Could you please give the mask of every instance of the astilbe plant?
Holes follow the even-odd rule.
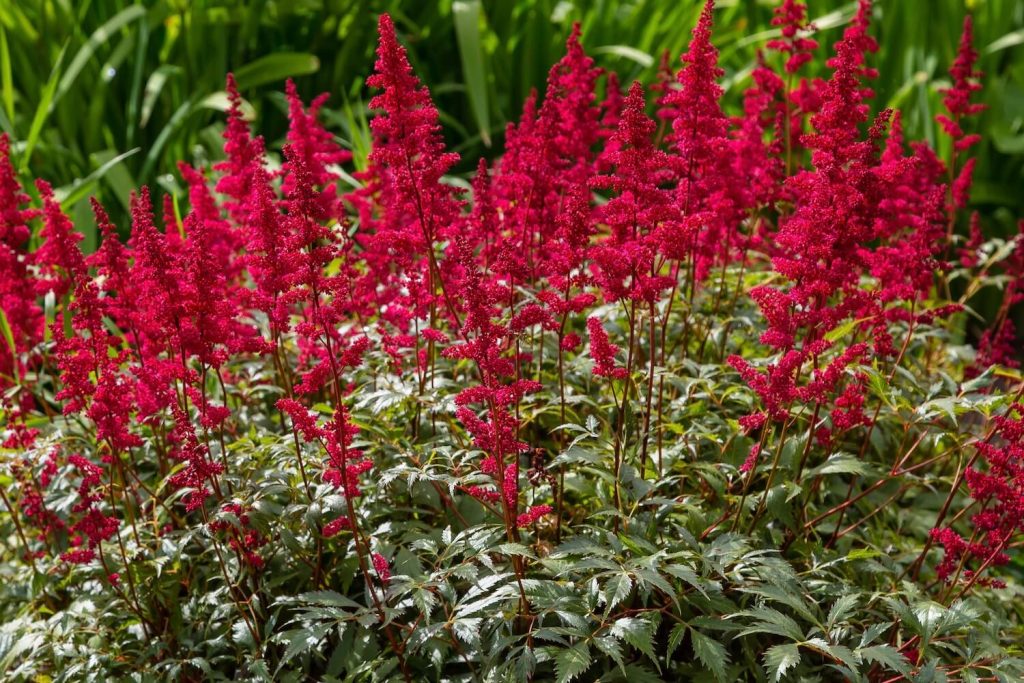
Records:
[[[88,257],[54,190],[41,179],[30,196],[10,161],[11,142],[0,134],[0,277],[4,540],[0,663],[14,679],[337,680],[1019,680],[1024,670],[1012,647],[1021,636],[1019,547],[1024,539],[1024,386],[1013,318],[1024,299],[1024,240],[989,237],[977,216],[968,218],[979,79],[968,17],[937,124],[951,151],[945,160],[924,141],[906,141],[899,112],[873,109],[872,4],[865,0],[825,60],[803,2],[784,0],[740,102],[725,95],[714,39],[715,4],[707,1],[676,71],[666,57],[655,85],[628,84],[596,67],[577,24],[543,92],[530,95],[499,159],[479,162],[467,192],[449,178],[461,160],[445,147],[438,110],[414,73],[393,18],[380,16],[368,163],[359,169],[322,122],[326,94],[305,105],[293,83],[285,85],[289,131],[279,151],[253,133],[236,80],[228,75],[224,158],[208,167],[180,163],[183,196],[159,198],[146,186],[133,193],[127,241],[94,200],[101,245]],[[1002,305],[972,347],[961,340],[970,304],[997,287]]]

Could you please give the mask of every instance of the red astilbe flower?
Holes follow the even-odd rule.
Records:
[[[550,514],[554,511],[550,505],[539,505],[531,507],[525,512],[517,516],[516,524],[520,528],[526,528],[533,525],[542,517]]]
[[[974,362],[964,374],[968,378],[976,376],[992,365],[1001,365],[1012,368],[1020,368],[1022,360],[1020,346],[1017,340],[1017,331],[1013,315],[1016,306],[1024,302],[1024,219],[1018,223],[1019,234],[1013,239],[1013,250],[1001,264],[1002,274],[1006,281],[999,310],[992,325],[984,331],[977,345],[977,355]]]
[[[511,321],[510,330],[516,334],[539,324],[544,331],[555,331],[562,336],[573,324],[572,316],[580,314],[596,300],[595,295],[585,292],[574,293],[574,288],[583,288],[592,280],[585,271],[585,260],[588,254],[588,246],[596,229],[590,205],[590,192],[585,186],[570,189],[558,218],[558,228],[551,246],[547,263],[546,283],[538,282],[534,285],[539,290],[536,295],[541,304],[531,303],[521,307]],[[508,299],[514,303],[514,295],[510,292]]]
[[[289,233],[295,222],[286,221],[271,182],[271,174],[260,166],[253,171],[246,206],[247,221],[244,229],[245,253],[240,257],[255,286],[244,291],[246,303],[253,309],[267,314],[270,326],[270,344],[279,343],[280,337],[290,330],[290,318],[297,296],[290,291],[300,278],[297,274],[306,263],[307,257],[303,252],[301,239]]]
[[[276,406],[289,416],[297,433],[308,443],[318,443],[328,456],[323,472],[323,480],[337,487],[349,498],[360,497],[359,478],[373,467],[372,461],[359,450],[352,447],[353,442],[358,433],[358,427],[351,421],[347,406],[340,404],[336,406],[332,418],[321,426],[317,415],[309,410],[296,400],[285,398],[277,401]],[[346,356],[341,359],[342,369],[347,366],[356,367],[367,345],[361,345],[357,348],[349,349]],[[340,526],[334,532],[340,531]]]
[[[329,169],[330,165],[339,165],[352,159],[351,153],[338,147],[332,135],[322,127],[318,120],[318,112],[328,98],[326,92],[315,98],[305,110],[293,82],[289,78],[286,83],[286,95],[288,103],[289,130],[287,134],[287,146],[290,150],[289,157],[283,169],[285,175],[281,190],[287,195],[295,195],[298,182],[308,182],[321,190],[317,197],[324,215],[334,217],[340,214],[337,203],[336,174]],[[292,172],[292,165],[296,159],[300,159],[309,179],[301,179]]]
[[[18,496],[18,508],[26,525],[36,531],[36,539],[46,548],[52,547],[67,530],[67,524],[56,512],[48,508],[45,499],[45,492],[58,473],[58,450],[53,448],[43,460],[40,466],[20,458],[13,459],[10,463],[9,472],[16,485]],[[44,557],[48,552],[44,549],[27,552],[34,557]],[[17,448],[20,444],[12,443],[4,441],[4,448]],[[32,444],[26,443],[21,446],[29,449]]]
[[[663,187],[672,177],[668,155],[654,146],[653,136],[657,124],[646,115],[643,86],[636,81],[630,87],[618,128],[601,156],[602,165],[614,170],[613,174],[592,178],[591,185],[596,188],[609,188],[616,194],[597,210],[597,221],[609,227],[610,234],[591,249],[595,282],[600,286],[606,302],[626,298],[652,305],[662,293],[675,283],[671,278],[657,275],[655,261],[657,246],[677,238],[684,232],[677,222],[677,215],[671,192]]]
[[[519,122],[507,124],[505,151],[487,184],[489,201],[493,204],[492,214],[493,224],[487,232],[497,233],[490,243],[494,247],[484,252],[486,266],[498,275],[508,279],[510,289],[528,277],[533,257],[536,226],[540,226],[550,219],[551,205],[545,202],[552,193],[552,176],[544,157],[544,139],[537,120],[537,93],[532,89],[524,103]]]
[[[1005,565],[1010,559],[1006,551],[1013,539],[1024,532],[1024,404],[1013,403],[1006,415],[994,417],[995,437],[977,444],[976,449],[985,466],[975,465],[965,472],[965,481],[972,498],[981,506],[971,517],[973,535],[971,540],[966,540],[950,526],[932,530],[932,537],[943,545],[946,554],[937,568],[939,578],[945,580],[960,578],[974,582],[979,580],[974,574],[990,567]],[[972,561],[977,562],[976,566],[956,575],[957,568]]]
[[[953,147],[949,164],[951,182],[950,191],[952,206],[950,210],[963,209],[968,202],[976,158],[970,158],[958,169],[959,155],[980,141],[981,136],[977,134],[967,134],[962,128],[967,117],[975,116],[986,109],[986,105],[971,102],[972,95],[981,89],[980,80],[983,74],[974,68],[979,55],[973,46],[973,23],[969,14],[965,17],[957,56],[949,71],[954,83],[951,87],[943,90],[943,102],[948,114],[937,114],[935,118],[942,128],[953,139]]]
[[[289,146],[284,149],[289,169],[296,181],[283,203],[287,213],[284,218],[285,232],[288,236],[288,262],[294,264],[294,270],[287,278],[287,300],[301,307],[303,321],[295,326],[300,350],[299,366],[303,369],[300,382],[294,388],[297,393],[310,393],[320,390],[330,376],[340,385],[341,378],[337,376],[343,366],[358,365],[358,360],[366,346],[365,338],[351,339],[341,333],[339,324],[352,309],[352,282],[356,275],[349,258],[352,242],[342,242],[338,227],[329,224],[322,193],[314,184],[305,159]],[[335,261],[339,265],[333,274],[328,272],[328,265]]]
[[[52,188],[46,181],[36,180],[36,186],[44,203],[43,219],[43,227],[39,234],[43,241],[33,258],[41,270],[36,290],[41,296],[52,291],[59,300],[66,294],[73,291],[78,284],[88,278],[88,271],[84,257],[77,243],[85,237],[75,230],[73,225],[61,209],[54,197]]]
[[[187,511],[191,512],[201,508],[205,500],[212,495],[211,485],[219,491],[217,478],[224,470],[223,465],[210,459],[209,448],[199,441],[188,415],[175,404],[170,407],[174,420],[174,427],[170,436],[176,443],[174,454],[177,459],[185,463],[185,467],[170,477],[167,481],[171,486],[185,490],[184,503]]]
[[[219,368],[228,358],[230,352],[245,350],[255,335],[255,331],[237,322],[235,301],[238,297],[237,287],[231,286],[232,272],[239,270],[234,262],[234,254],[238,252],[237,235],[219,215],[219,211],[211,196],[204,177],[194,169],[182,163],[179,169],[189,186],[192,209],[183,222],[186,238],[183,248],[183,273],[179,282],[183,316],[189,320],[181,329],[181,345],[205,367]]]
[[[148,188],[143,187],[138,195],[133,196],[131,203],[132,227],[129,244],[134,257],[130,277],[135,286],[137,300],[132,308],[135,317],[134,326],[143,337],[146,346],[142,349],[143,354],[157,356],[167,349],[180,350],[179,335],[184,316],[183,303],[177,295],[181,288],[181,283],[185,276],[176,258],[179,250],[169,248],[168,241],[157,229],[153,221],[152,205]]]
[[[593,149],[600,137],[600,109],[594,106],[596,81],[600,73],[582,47],[580,24],[576,22],[566,43],[566,54],[549,71],[546,94],[539,113],[539,125],[546,139],[548,159],[552,169],[560,178],[558,184],[564,187],[584,182],[592,173]]]
[[[102,240],[98,249],[87,258],[87,265],[95,270],[99,288],[103,295],[102,299],[104,314],[112,319],[121,329],[131,330],[134,288],[130,272],[131,253],[120,240],[116,229],[102,205],[94,198],[90,198],[93,213]]]
[[[684,229],[672,240],[666,239],[661,248],[664,255],[671,259],[693,258],[696,281],[704,280],[714,262],[727,263],[736,237],[735,228],[743,218],[745,201],[740,195],[740,183],[733,182],[729,150],[728,121],[719,104],[723,90],[716,81],[725,73],[718,65],[718,53],[711,42],[714,2],[707,0],[693,32],[688,51],[681,56],[683,66],[677,76],[678,87],[665,97],[665,104],[678,111],[669,140],[676,155],[674,161],[678,178],[676,203]],[[691,240],[690,233],[698,227],[703,227]]]
[[[254,188],[254,175],[264,168],[265,143],[261,136],[252,136],[242,108],[243,101],[238,91],[236,81],[233,74],[229,73],[226,80],[226,91],[228,95],[229,104],[227,124],[223,133],[225,160],[214,165],[214,170],[222,173],[216,185],[216,191],[231,198],[223,204],[232,218],[240,227],[246,225],[249,218],[249,201]]]
[[[778,129],[783,125],[785,112],[782,100],[785,96],[785,87],[782,79],[764,64],[762,56],[758,54],[758,66],[752,72],[753,86],[745,91],[743,103],[744,115],[733,119],[734,128],[731,146],[733,157],[733,173],[735,178],[743,178],[749,187],[743,202],[749,206],[771,206],[778,198],[785,169],[782,135]]]
[[[7,133],[0,133],[0,308],[6,317],[17,354],[25,353],[42,339],[44,320],[42,312],[36,301],[35,289],[36,285],[29,269],[34,257],[26,250],[31,231],[28,223],[38,215],[37,210],[20,208],[30,200],[23,191],[10,160],[10,142]],[[0,352],[0,388],[7,387],[11,377],[21,373],[20,361],[12,356],[11,351]]]
[[[104,513],[100,507],[104,497],[101,492],[103,468],[77,453],[68,456],[67,460],[77,471],[82,478],[78,490],[78,499],[72,508],[73,513],[80,516],[70,527],[70,531],[78,535],[70,540],[75,549],[62,553],[61,560],[73,564],[84,564],[92,561],[95,556],[95,549],[103,542],[115,536],[119,528],[119,520]]]
[[[739,373],[742,378],[760,397],[765,407],[765,412],[768,419],[782,421],[789,417],[789,406],[797,396],[796,381],[795,377],[797,370],[804,364],[805,354],[795,350],[789,350],[778,361],[768,364],[764,372],[760,372],[746,360],[736,355],[729,356],[728,361]],[[745,419],[742,424],[749,431],[760,427],[765,421],[758,413]]]
[[[181,249],[157,230],[153,222],[152,209],[148,188],[143,187],[140,193],[131,198],[132,231],[128,243],[134,257],[130,272],[132,302],[125,305],[130,314],[126,327],[131,330],[140,363],[131,370],[137,378],[135,398],[140,419],[149,418],[178,400],[170,385],[177,379],[192,380],[192,372],[187,368],[188,354],[182,343],[183,329],[187,322],[185,303],[179,295],[186,277],[179,261]]]
[[[473,360],[481,379],[479,384],[466,387],[456,397],[456,416],[473,438],[474,443],[485,455],[479,466],[480,472],[490,477],[496,490],[477,486],[464,487],[471,495],[487,502],[501,502],[501,511],[510,539],[515,533],[519,494],[519,454],[529,451],[529,445],[518,438],[520,423],[513,410],[526,394],[542,388],[538,382],[519,378],[516,362],[503,351],[514,346],[516,335],[531,326],[547,320],[547,313],[539,307],[525,308],[520,316],[505,324],[495,321],[508,297],[506,287],[478,270],[472,262],[472,252],[462,243],[453,251],[465,260],[462,264],[467,274],[457,295],[465,304],[466,315],[461,330],[463,342],[448,346],[441,354],[447,358]],[[484,406],[484,411],[480,414],[471,407],[476,404]]]
[[[861,86],[861,79],[874,73],[864,65],[864,51],[875,49],[875,43],[866,32],[870,6],[866,1],[861,3],[857,17],[836,47],[837,56],[828,61],[835,73],[826,85],[822,109],[812,120],[817,132],[805,137],[805,144],[813,150],[814,170],[804,170],[785,182],[798,203],[791,214],[781,217],[777,240],[780,251],[772,260],[775,269],[796,284],[786,292],[777,289],[771,298],[770,328],[762,340],[780,349],[792,345],[795,328],[808,325],[808,340],[813,342],[845,315],[860,300],[855,297],[838,309],[830,309],[825,302],[838,291],[854,292],[864,267],[857,248],[875,237],[875,212],[879,187],[871,170],[876,149],[872,141],[860,142],[857,124],[866,121],[869,90]]]
[[[592,358],[594,362],[593,374],[598,376],[607,377],[611,379],[625,379],[627,375],[627,369],[615,367],[615,357],[619,349],[617,345],[610,343],[606,332],[599,319],[595,317],[591,317],[586,320],[590,339],[590,349]]]
[[[364,457],[362,451],[352,448],[352,443],[359,430],[350,420],[347,407],[342,405],[335,408],[335,413],[324,429],[324,437],[323,442],[329,457],[329,461],[323,476],[324,480],[341,490],[347,498],[353,499],[362,495],[359,485],[359,477],[373,468],[372,460]]]
[[[761,453],[760,444],[754,444],[750,449],[747,456],[738,469],[741,474],[745,474],[753,470],[756,466]]]
[[[538,112],[535,92],[525,102],[521,119],[517,125],[510,124],[506,132],[506,151],[493,181],[495,195],[502,220],[505,252],[502,262],[494,265],[495,272],[508,279],[511,291],[524,278],[535,279],[551,270],[547,265],[548,260],[559,255],[558,234],[563,220],[561,214],[568,198],[580,188],[584,188],[595,171],[594,148],[601,136],[600,110],[595,104],[595,85],[600,72],[581,46],[579,26],[575,24],[567,42],[566,55],[549,70],[546,94]]]
[[[970,218],[968,238],[964,245],[957,250],[959,264],[965,268],[973,268],[978,266],[981,261],[982,254],[979,252],[985,240],[985,236],[981,227],[980,216],[977,211],[973,211]]]
[[[387,559],[379,553],[372,553],[372,563],[375,571],[381,583],[386,585],[390,580],[391,576],[390,566]]]
[[[799,0],[784,0],[773,12],[772,25],[780,27],[782,38],[770,40],[766,46],[788,56],[783,70],[788,74],[794,74],[805,64],[813,60],[813,53],[818,47],[817,41],[806,36],[807,32],[814,28],[807,23],[807,6]]]
[[[73,290],[74,295],[62,315],[69,322],[63,325],[59,318],[53,325],[56,364],[61,373],[62,388],[54,395],[57,400],[66,402],[63,409],[66,414],[83,411],[96,423],[96,438],[118,452],[141,443],[140,439],[129,432],[130,415],[133,409],[129,399],[132,385],[123,374],[120,367],[127,357],[120,349],[122,342],[109,334],[103,320],[106,305],[96,284],[89,275],[86,262],[77,245],[80,236],[61,211],[48,185],[40,182],[40,191],[45,207],[44,244],[37,253],[37,258],[48,258],[47,269],[64,282],[57,287]],[[98,216],[102,225],[106,215],[101,212]],[[116,266],[123,273],[124,264]],[[65,328],[72,330],[70,335],[65,334]]]
[[[391,254],[394,262],[370,263],[371,268],[377,267],[376,277],[386,283],[392,278],[390,272],[396,264],[409,278],[403,285],[419,289],[420,300],[413,304],[413,313],[420,318],[437,302],[437,294],[446,292],[435,257],[435,244],[458,235],[461,208],[456,189],[440,180],[458,160],[458,154],[445,151],[437,111],[431,100],[429,92],[414,75],[404,50],[398,42],[390,15],[382,14],[379,21],[379,42],[374,74],[366,80],[369,86],[381,90],[368,105],[380,113],[370,122],[375,142],[369,158],[376,176],[377,201],[382,212],[372,251]],[[452,310],[455,302],[447,301],[447,307]]]
[[[656,118],[660,121],[657,133],[657,141],[660,143],[664,137],[666,130],[671,130],[672,121],[678,117],[678,112],[672,104],[670,96],[676,86],[676,76],[672,66],[672,55],[668,49],[662,51],[658,65],[655,82],[650,85],[650,90],[655,95],[654,100],[656,107]]]
[[[618,76],[614,71],[608,71],[605,80],[605,95],[600,105],[599,130],[598,136],[603,143],[606,151],[611,144],[610,139],[618,128],[625,101],[621,89]],[[598,170],[602,170],[600,158],[596,161]]]
[[[233,516],[235,520],[221,519],[215,519],[209,522],[208,527],[214,533],[222,532],[228,534],[228,545],[240,555],[250,567],[256,570],[264,568],[265,562],[259,551],[269,540],[266,535],[253,526],[246,510],[240,503],[230,502],[221,506],[221,513]]]
[[[893,114],[887,143],[879,163],[872,171],[877,181],[886,188],[878,202],[874,227],[879,244],[858,250],[871,274],[878,280],[880,287],[879,297],[884,302],[924,299],[932,287],[935,271],[942,267],[937,258],[941,250],[946,226],[942,164],[927,145],[919,143],[912,144],[912,155],[904,154],[901,117],[898,111]]]
[[[187,255],[194,264],[197,258],[203,259],[208,266],[217,270],[217,277],[225,282],[220,288],[225,291],[228,284],[234,284],[239,278],[241,267],[238,255],[244,244],[244,236],[222,217],[220,209],[212,194],[206,178],[202,172],[183,162],[178,162],[178,169],[188,188],[190,210],[184,220],[182,226],[187,243],[191,239],[192,245],[182,245],[186,253],[200,247],[205,251],[201,256],[194,254]]]

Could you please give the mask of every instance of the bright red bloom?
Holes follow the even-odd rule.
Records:
[[[390,581],[391,575],[390,566],[387,559],[379,553],[372,553],[372,563],[375,571],[381,583],[386,584]]]
[[[591,317],[587,319],[587,326],[590,337],[590,350],[594,363],[593,374],[614,379],[625,379],[627,375],[626,368],[615,368],[615,356],[619,350],[617,346],[609,342],[607,334],[598,318]]]

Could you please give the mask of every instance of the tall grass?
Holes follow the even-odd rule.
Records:
[[[674,58],[683,50],[701,4],[695,0],[444,0],[311,0],[304,2],[261,0],[158,0],[136,4],[120,0],[29,0],[0,3],[0,127],[15,140],[20,170],[56,180],[65,206],[87,232],[87,247],[96,242],[85,198],[92,193],[116,211],[126,209],[130,187],[146,183],[179,194],[170,172],[173,159],[209,160],[218,156],[224,75],[233,70],[272,148],[284,131],[282,81],[293,76],[304,93],[333,92],[328,115],[336,133],[362,158],[367,147],[363,80],[371,68],[375,17],[384,10],[394,15],[417,70],[433,88],[450,144],[470,158],[493,149],[531,88],[543,88],[547,67],[558,58],[572,21],[582,22],[585,45],[603,67],[618,71],[623,81],[654,79],[660,49],[667,48]],[[902,108],[909,135],[935,140],[933,119],[965,9],[974,13],[989,108],[982,121],[985,143],[979,154],[975,200],[994,230],[1009,233],[1024,208],[1024,74],[1024,5],[1016,0],[877,0],[874,29],[880,40],[878,102]],[[758,50],[773,33],[769,22],[774,1],[719,0],[715,38],[722,51],[727,101],[736,107]],[[851,1],[813,0],[809,3],[824,44],[833,41],[854,10]]]

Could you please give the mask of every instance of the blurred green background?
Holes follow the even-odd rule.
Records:
[[[449,144],[464,156],[460,172],[470,171],[476,158],[500,153],[504,123],[516,117],[530,88],[542,89],[549,66],[561,56],[571,23],[582,22],[584,45],[600,66],[617,71],[624,81],[654,79],[661,51],[669,50],[676,65],[702,4],[696,0],[240,0],[159,0],[137,4],[119,0],[0,0],[0,126],[13,140],[17,167],[24,176],[50,179],[87,238],[87,249],[96,242],[85,197],[95,194],[122,219],[131,188],[146,183],[179,193],[172,171],[178,158],[200,164],[219,158],[225,74],[233,70],[256,119],[256,127],[276,149],[285,131],[283,80],[291,75],[306,99],[326,90],[332,93],[326,114],[329,126],[362,163],[368,143],[365,78],[372,69],[377,14],[388,10],[394,17],[420,78],[430,87],[441,113]],[[876,0],[874,31],[881,48],[873,61],[880,71],[877,105],[902,108],[908,135],[936,141],[934,120],[965,12],[975,15],[977,44],[986,76],[982,98],[990,107],[977,124],[986,141],[980,147],[974,201],[994,233],[1010,234],[1024,209],[1024,4],[1021,0]],[[736,113],[758,49],[774,34],[769,23],[776,1],[718,0],[714,41],[721,53],[727,109]],[[853,1],[809,0],[824,55],[854,13]],[[811,65],[810,73],[824,68],[824,58]]]

